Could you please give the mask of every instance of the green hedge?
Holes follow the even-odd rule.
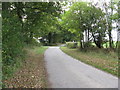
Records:
[[[10,77],[17,69],[20,65],[20,62],[21,64],[23,60],[24,62],[25,53],[24,49],[23,51],[24,45],[25,44],[23,40],[24,39],[22,29],[22,25],[17,15],[15,15],[17,14],[11,11],[10,13],[7,8],[7,11],[6,9],[2,11],[2,67],[3,65],[2,69],[3,73],[2,71],[3,76],[2,74],[2,79],[4,80]]]
[[[66,46],[69,48],[77,48],[78,43],[76,42],[66,42]]]

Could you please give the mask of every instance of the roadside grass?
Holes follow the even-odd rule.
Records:
[[[8,88],[46,88],[48,86],[47,77],[46,68],[45,70],[44,54],[45,50],[49,47],[43,47],[45,46],[38,47],[37,46],[33,47],[25,48],[25,49],[27,53],[27,55],[24,62],[22,63],[22,67],[17,70],[13,75],[12,77],[7,79],[8,80],[4,80],[3,83],[5,83],[7,89]]]
[[[73,57],[74,58],[75,58],[85,63],[93,66],[97,68],[112,74],[116,76],[118,76],[118,61],[117,54],[113,52],[108,53],[98,49],[95,50],[91,50],[87,52],[84,52],[77,49],[70,49],[66,47],[61,47],[61,50],[67,54]]]
[[[34,47],[34,48],[33,52],[37,54],[43,54],[44,52],[48,47],[49,46],[42,46],[40,47]]]

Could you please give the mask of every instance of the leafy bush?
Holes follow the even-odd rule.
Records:
[[[22,26],[20,21],[18,17],[14,12],[10,12],[7,10],[5,11],[4,9],[2,12],[3,15],[2,18],[3,16],[2,21],[2,59],[3,69],[2,67],[3,71],[3,80],[7,78],[12,75],[12,74],[15,70],[15,69],[19,67],[20,62],[22,61],[24,56],[25,56],[24,53],[23,47],[24,45],[22,33]]]
[[[77,44],[79,43],[76,42],[66,42],[66,46],[69,48],[77,48]]]
[[[90,42],[84,42],[84,48],[88,48],[88,47],[92,46]]]

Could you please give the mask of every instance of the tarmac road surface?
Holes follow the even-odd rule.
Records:
[[[75,59],[62,52],[59,48],[60,47],[50,47],[46,50],[45,55],[45,59],[46,65],[48,76],[48,78],[52,88],[118,88],[118,78],[112,75],[100,70],[93,67],[89,65],[82,63],[82,62]]]

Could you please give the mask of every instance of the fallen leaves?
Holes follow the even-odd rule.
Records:
[[[46,72],[44,64],[45,65],[43,58],[44,60],[44,55],[42,54],[38,54],[31,52],[33,51],[27,50],[29,51],[28,56],[23,64],[23,67],[16,72],[13,77],[7,80],[3,81],[3,83],[5,83],[7,88],[43,88],[47,87],[47,77]]]

